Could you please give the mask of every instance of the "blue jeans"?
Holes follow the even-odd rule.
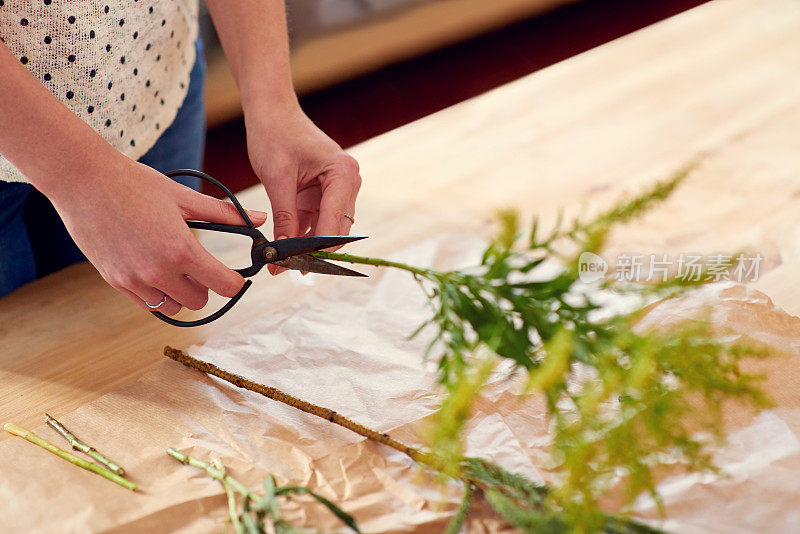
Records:
[[[30,184],[0,182],[0,297],[29,282],[75,263],[86,260],[66,230],[62,221],[49,200]],[[190,75],[190,81],[187,95],[173,122],[164,132],[156,143],[139,161],[161,172],[182,168],[201,169],[205,135],[205,115],[203,93],[205,70],[202,43],[199,39],[196,44],[197,58]],[[194,189],[199,190],[199,179],[181,176],[177,181]]]

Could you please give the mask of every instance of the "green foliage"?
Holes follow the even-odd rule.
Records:
[[[589,314],[599,308],[579,283],[578,260],[581,252],[599,252],[611,226],[637,217],[668,196],[687,175],[684,170],[670,180],[658,184],[645,194],[623,203],[600,215],[586,225],[576,220],[568,230],[557,228],[545,237],[539,235],[537,221],[533,224],[522,251],[517,249],[520,239],[517,214],[506,210],[499,214],[500,233],[484,252],[478,272],[425,270],[416,274],[433,285],[431,298],[435,314],[415,332],[420,333],[429,325],[435,330],[430,348],[443,347],[439,365],[441,383],[451,390],[469,365],[467,360],[481,347],[501,357],[511,359],[520,367],[531,371],[541,364],[543,346],[566,329],[574,343],[571,352],[577,361],[588,363],[596,332],[605,328],[589,320]],[[537,270],[548,260],[557,260],[565,265],[559,273],[544,280],[536,278]],[[682,280],[674,280],[652,289],[665,296],[686,285]],[[578,253],[565,259],[555,249],[560,242],[562,248],[578,248]],[[637,293],[642,289],[618,288],[622,291]]]
[[[442,405],[441,427],[433,434],[432,449],[451,461],[466,417],[449,413],[452,405],[469,406],[481,388],[464,391],[465,376],[471,376],[475,352],[487,350],[499,357],[509,359],[528,373],[528,388],[545,395],[553,424],[553,468],[557,481],[544,506],[532,511],[499,490],[485,491],[488,501],[515,526],[535,532],[554,532],[567,526],[578,531],[603,531],[607,516],[599,510],[599,499],[613,487],[630,503],[644,491],[656,498],[654,468],[678,459],[688,471],[713,469],[704,439],[698,435],[699,429],[719,439],[723,434],[721,408],[725,400],[734,399],[758,408],[768,403],[757,384],[759,377],[746,374],[739,368],[742,357],[764,355],[743,345],[727,346],[703,319],[660,331],[634,332],[635,323],[652,297],[674,298],[693,286],[677,279],[645,288],[608,282],[589,288],[578,279],[578,258],[583,251],[599,252],[612,225],[634,219],[668,196],[686,175],[684,171],[640,196],[617,206],[586,224],[576,221],[566,232],[558,229],[541,239],[535,223],[525,241],[524,250],[518,251],[517,216],[503,212],[499,237],[486,249],[479,273],[429,271],[424,277],[434,283],[434,316],[427,324],[435,327],[435,343],[443,348],[439,366],[441,382],[450,392]],[[633,312],[601,320],[593,318],[601,306],[594,301],[598,290],[641,296],[640,307]],[[558,273],[545,277],[537,276],[538,267],[558,259],[563,267]],[[557,254],[556,246],[576,251],[566,258]],[[593,378],[581,380],[587,371]]]
[[[251,491],[240,482],[229,475],[221,462],[217,460],[210,464],[185,454],[173,448],[168,448],[167,453],[178,461],[204,470],[213,478],[220,482],[226,493],[230,520],[237,534],[262,534],[266,532],[274,532],[280,534],[298,534],[302,531],[282,518],[278,497],[288,497],[292,495],[306,494],[312,497],[327,508],[352,530],[358,533],[360,531],[354,519],[331,501],[301,486],[277,486],[274,476],[268,475],[263,482],[264,493],[259,495]],[[241,496],[241,513],[237,499],[237,494]]]
[[[457,377],[457,381],[434,416],[427,434],[432,450],[436,450],[440,471],[445,475],[456,476],[460,473],[463,456],[463,449],[461,437],[461,430],[471,415],[473,403],[476,398],[476,392],[480,391],[494,368],[495,359],[487,357],[468,370]]]
[[[534,483],[522,476],[512,473],[482,458],[463,458],[462,463],[462,474],[482,490],[488,501],[510,524],[526,532],[534,532],[538,534],[567,534],[576,530],[560,510],[553,506],[549,497],[550,489],[543,485]],[[631,519],[600,514],[597,526],[597,530],[610,534],[653,534],[661,532]]]
[[[490,504],[514,526],[530,532],[652,532],[648,527],[601,512],[600,500],[613,492],[628,504],[644,492],[658,501],[654,472],[677,464],[686,471],[713,470],[708,444],[723,439],[722,405],[731,400],[756,409],[769,404],[759,387],[759,377],[745,373],[740,366],[744,358],[766,356],[742,343],[726,343],[724,333],[715,332],[703,317],[667,328],[640,333],[635,326],[654,299],[677,298],[700,283],[676,278],[650,285],[621,284],[610,279],[591,286],[580,281],[578,260],[583,252],[600,252],[613,226],[636,219],[669,196],[690,171],[691,166],[639,196],[618,205],[587,222],[576,220],[564,230],[560,219],[551,233],[543,237],[535,221],[527,235],[520,235],[518,218],[514,212],[500,213],[500,234],[487,248],[477,269],[443,272],[388,261],[319,252],[320,257],[404,269],[414,274],[429,290],[434,314],[414,334],[434,330],[428,353],[435,351],[439,357],[438,378],[447,393],[429,436],[432,451],[442,462],[443,471],[480,487]],[[486,359],[509,359],[516,370],[527,374],[527,390],[543,395],[552,421],[552,473],[556,483],[548,490],[481,460],[461,458],[463,428],[491,368]],[[635,310],[608,318],[603,312],[597,295],[612,293],[639,299]]]

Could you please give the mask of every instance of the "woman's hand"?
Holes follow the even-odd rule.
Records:
[[[265,187],[271,203],[274,222],[274,235],[277,239],[308,235],[348,235],[352,221],[346,216],[355,217],[355,200],[361,184],[358,163],[336,143],[315,126],[295,102],[288,105],[277,105],[261,111],[247,110],[245,115],[249,156],[253,168]],[[270,265],[270,272],[277,274],[281,269]]]
[[[195,310],[200,309],[207,303],[209,289],[225,297],[233,297],[244,284],[243,278],[216,259],[201,246],[184,221],[189,219],[230,224],[243,224],[241,217],[232,204],[201,194],[181,185],[152,169],[116,153],[97,176],[69,177],[70,187],[48,194],[76,243],[108,283],[147,310],[145,303],[158,304],[166,294],[168,300],[157,310],[172,316],[184,307]],[[248,211],[256,227],[263,224],[267,217],[264,212]]]

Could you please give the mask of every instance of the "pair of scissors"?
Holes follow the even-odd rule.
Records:
[[[165,173],[169,177],[187,176],[199,178],[211,183],[220,188],[231,201],[241,216],[246,225],[232,225],[199,221],[187,221],[187,225],[191,228],[243,235],[252,238],[251,256],[252,264],[248,267],[234,270],[246,278],[254,277],[268,263],[288,269],[314,273],[343,276],[366,277],[366,275],[314,257],[308,253],[345,244],[367,238],[364,236],[312,236],[292,238],[269,241],[261,232],[257,230],[248,215],[232,192],[216,179],[200,171],[188,169],[179,169]],[[226,313],[237,303],[252,284],[252,280],[247,280],[237,294],[233,297],[219,310],[204,318],[192,321],[180,321],[156,311],[150,312],[165,323],[180,327],[190,327],[203,325],[218,319]]]

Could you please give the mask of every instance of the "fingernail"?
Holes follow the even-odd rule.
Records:
[[[278,240],[287,239],[287,236],[283,235],[280,236],[275,239]]]

